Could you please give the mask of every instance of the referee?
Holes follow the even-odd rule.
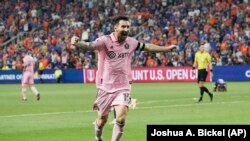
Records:
[[[200,97],[198,101],[198,102],[202,102],[203,98],[203,95],[205,91],[209,96],[210,98],[211,103],[213,99],[213,95],[204,85],[204,83],[206,80],[207,75],[208,71],[212,71],[211,57],[209,53],[204,50],[204,43],[201,43],[199,49],[200,50],[196,52],[193,67],[193,69],[197,68],[198,70],[198,85],[200,89]]]

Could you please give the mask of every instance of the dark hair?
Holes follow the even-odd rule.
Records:
[[[114,18],[113,25],[115,25],[119,23],[119,21],[124,20],[125,21],[129,21],[129,18],[125,16],[118,16]]]
[[[200,41],[199,44],[201,46],[206,44],[206,42],[204,41]]]

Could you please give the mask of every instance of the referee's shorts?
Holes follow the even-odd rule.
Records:
[[[199,69],[198,72],[198,78],[197,82],[199,83],[201,81],[205,82],[206,80],[207,74],[208,74],[206,70],[207,69]]]

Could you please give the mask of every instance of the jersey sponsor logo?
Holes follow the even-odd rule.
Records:
[[[118,56],[118,58],[124,58],[128,56],[130,54],[128,53],[119,53]]]
[[[114,51],[109,51],[107,54],[110,59],[111,59],[115,58],[116,54]]]

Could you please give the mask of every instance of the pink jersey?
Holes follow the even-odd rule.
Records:
[[[144,48],[144,44],[138,42],[136,39],[129,37],[122,43],[119,43],[115,37],[113,32],[112,34],[105,36],[103,36],[95,40],[94,44],[95,48],[98,52],[98,70],[96,76],[96,82],[97,88],[99,88],[108,92],[113,92],[124,89],[130,89],[129,82],[130,80],[131,82],[131,61],[133,53],[136,50],[141,50]]]
[[[23,57],[24,72],[27,72],[34,73],[34,62],[33,58],[29,55],[25,55],[24,59]]]

